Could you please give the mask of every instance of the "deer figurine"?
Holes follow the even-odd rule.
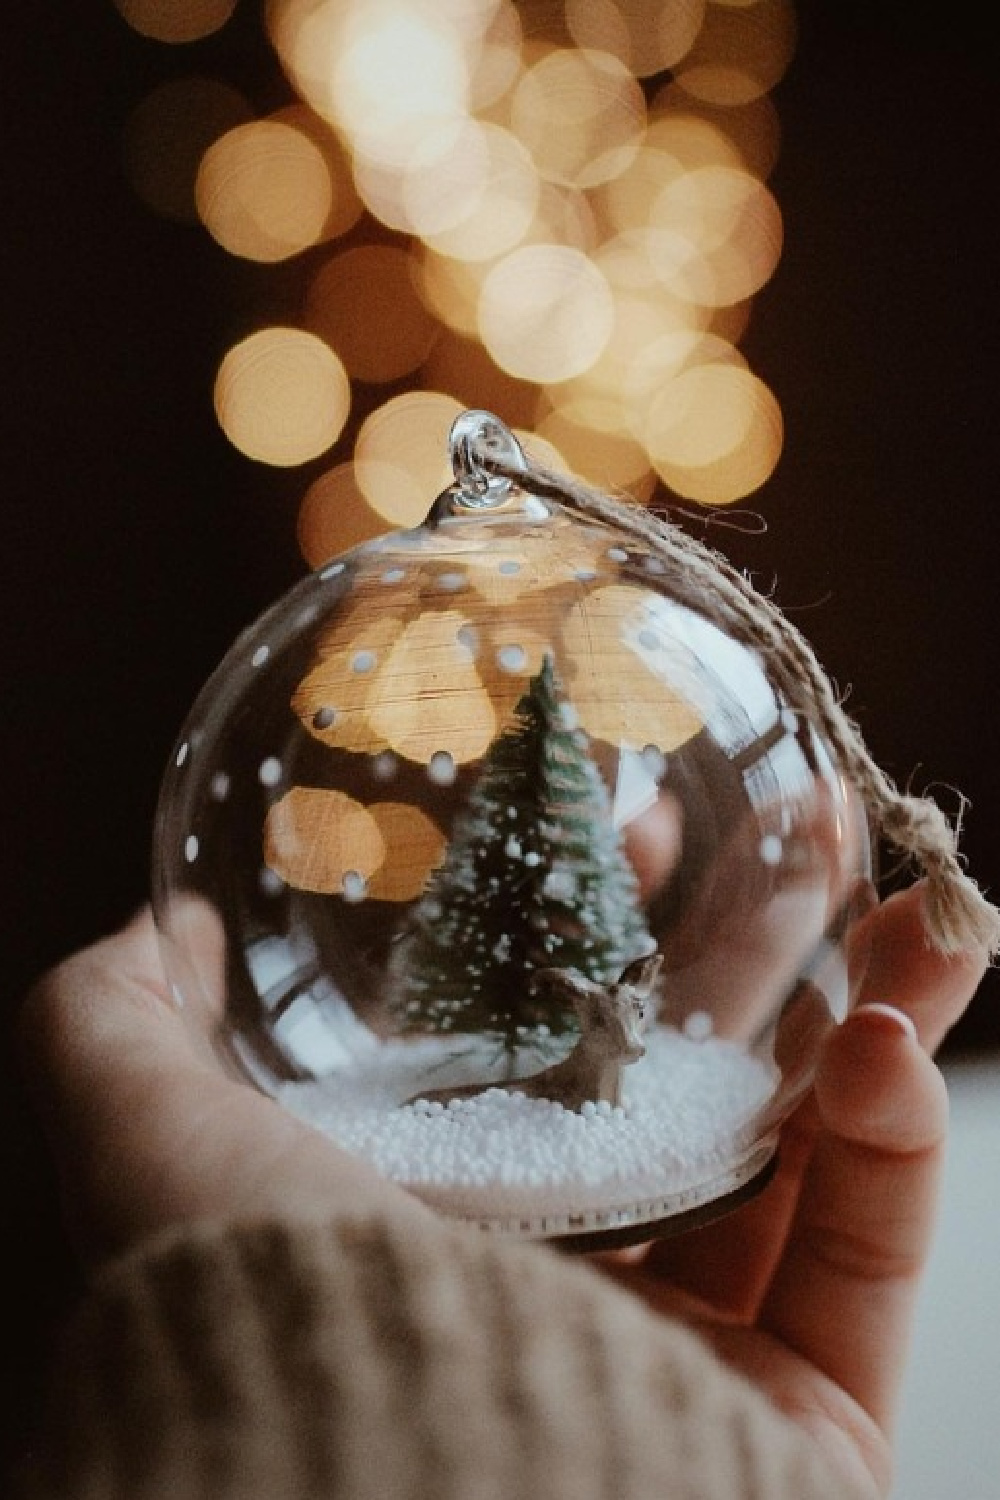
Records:
[[[446,1102],[483,1093],[489,1087],[501,1087],[507,1092],[557,1101],[567,1109],[579,1112],[585,1103],[605,1101],[613,1105],[621,1104],[623,1065],[637,1061],[646,1052],[642,1038],[653,1016],[652,992],[662,961],[662,956],[656,953],[632,960],[613,983],[604,987],[572,969],[545,968],[535,974],[533,986],[570,1002],[578,1015],[581,1034],[573,1050],[561,1061],[533,1076],[496,1085],[470,1084],[424,1092],[411,1099]]]

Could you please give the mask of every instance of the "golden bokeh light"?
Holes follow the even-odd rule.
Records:
[[[745,358],[733,343],[713,333],[698,329],[686,329],[660,335],[638,351],[624,375],[622,386],[622,399],[628,427],[646,449],[651,409],[661,392],[684,370],[703,364],[733,365],[746,370],[747,364]]]
[[[319,658],[293,693],[292,708],[311,735],[325,746],[363,753],[377,753],[386,749],[389,743],[373,729],[369,715],[370,704],[375,700],[380,675],[389,653],[404,627],[400,618],[372,608],[369,600],[363,599],[319,639]]]
[[[442,330],[421,370],[421,383],[431,390],[442,392],[457,399],[463,406],[501,413],[506,424],[514,428],[530,428],[534,423],[538,398],[537,386],[518,380],[497,366],[478,339],[459,335],[448,330]]]
[[[361,426],[355,447],[354,460],[358,483],[370,506],[395,526],[414,527],[424,520],[434,497],[448,487],[453,480],[445,437],[464,405],[453,397],[437,391],[411,391],[393,398],[372,412]]]
[[[744,103],[723,106],[695,98],[674,80],[670,80],[655,93],[650,106],[651,128],[647,139],[654,145],[663,131],[663,149],[670,149],[671,127],[678,121],[685,122],[689,131],[694,122],[709,126],[719,136],[731,143],[739,155],[739,163],[764,182],[769,178],[779,158],[781,134],[778,112],[771,95],[764,93]],[[689,153],[677,152],[690,166],[714,164],[710,160],[692,161]],[[738,164],[727,156],[728,165]]]
[[[692,47],[704,20],[706,0],[672,0],[668,5],[662,0],[566,0],[565,10],[567,27],[579,47],[601,50],[616,55],[638,78],[645,78],[675,67]]]
[[[612,334],[615,306],[607,281],[593,261],[579,251],[563,244],[529,245],[511,253],[493,266],[484,280],[479,303],[479,329],[482,340],[497,363],[511,374],[540,383],[558,382],[583,372],[596,362]]]
[[[704,25],[693,47],[676,70],[676,78],[686,92],[709,103],[725,106],[743,105],[770,91],[781,81],[794,54],[797,41],[796,15],[791,0],[753,0],[753,3],[734,5],[715,2],[707,7]]]
[[[217,32],[228,22],[236,7],[236,0],[114,0],[115,7],[127,23],[142,35],[156,41],[182,44],[200,40]]]
[[[650,220],[658,232],[671,236],[673,245],[687,239],[693,252],[683,269],[683,280],[670,282],[678,293],[706,306],[722,305],[743,300],[761,287],[774,271],[782,247],[782,223],[776,201],[766,186],[746,170],[723,166],[708,166],[684,173],[662,189],[650,206]]]
[[[274,262],[296,255],[321,239],[333,205],[333,186],[324,156],[312,140],[289,124],[264,119],[235,127],[215,141],[204,154],[195,182],[195,199],[200,218],[214,239],[232,254],[260,262]]]
[[[425,360],[440,327],[418,294],[411,255],[397,245],[364,245],[347,249],[327,261],[310,280],[304,303],[303,323],[335,349],[351,377],[367,382],[386,383],[411,373]]]
[[[521,63],[522,26],[518,10],[511,0],[502,0],[492,7],[492,12],[471,54],[469,84],[469,106],[474,112],[486,111],[508,92],[516,80]]]
[[[489,149],[484,126],[466,114],[424,120],[419,130],[410,131],[410,148],[401,161],[392,160],[387,154],[357,152],[354,159],[355,184],[370,213],[389,228],[408,234],[427,236],[446,232],[466,220],[470,203],[476,203],[484,175],[489,171]]]
[[[233,445],[250,458],[276,466],[299,465],[325,452],[338,438],[346,422],[350,404],[350,385],[341,361],[322,340],[304,330],[279,326],[260,330],[243,339],[227,352],[217,372],[213,400],[219,424]]]
[[[461,633],[468,622],[458,610],[431,610],[409,622],[391,648],[369,709],[369,720],[374,731],[385,738],[390,747],[406,758],[427,765],[435,755],[448,754],[457,765],[480,759],[494,739],[498,728],[496,711]]]
[[[646,445],[659,476],[679,495],[705,504],[726,505],[751,494],[771,475],[780,455],[783,439],[783,427],[779,405],[767,385],[750,371],[733,364],[702,364],[688,368],[669,381],[649,405],[646,426]]]
[[[365,882],[385,863],[387,846],[376,821],[365,807],[341,791],[295,786],[268,810],[264,828],[264,856],[266,864],[294,888],[325,894],[344,894],[346,876],[353,875]]]
[[[397,0],[368,0],[368,4],[350,6],[350,21],[342,29],[334,58],[327,108],[357,154],[386,166],[405,167],[424,132],[467,115],[469,88],[469,64],[461,32],[427,8]]]
[[[385,532],[389,524],[368,505],[358,485],[353,463],[345,462],[337,465],[314,481],[306,491],[299,508],[296,525],[296,536],[301,554],[310,567],[319,568],[335,555]]]
[[[566,689],[585,730],[595,738],[640,749],[651,744],[666,754],[688,740],[704,726],[697,709],[677,694],[665,690],[664,676],[648,660],[642,644],[647,628],[654,641],[661,638],[657,620],[649,618],[652,597],[648,590],[624,585],[611,585],[593,590],[573,607],[562,629],[568,664]]]
[[[472,263],[439,254],[428,247],[422,247],[417,259],[416,276],[421,297],[443,326],[463,335],[478,335],[478,304],[485,268],[478,263]]]
[[[543,178],[572,187],[589,188],[622,174],[638,151],[647,120],[644,94],[627,66],[609,53],[578,49],[554,49],[522,74],[511,96],[511,128],[527,148]]]
[[[364,206],[357,192],[353,179],[352,165],[335,131],[313,111],[303,104],[292,104],[279,109],[267,117],[274,122],[289,125],[312,142],[320,152],[326,165],[331,191],[331,203],[327,218],[318,237],[321,242],[341,237],[353,228],[364,212]]]
[[[169,80],[153,89],[136,107],[126,125],[123,144],[125,172],[136,194],[157,214],[184,222],[197,222],[195,183],[199,165],[206,150],[225,132],[250,120],[253,112],[245,98],[234,88],[212,79],[194,76]]]
[[[389,856],[374,873],[368,885],[368,895],[373,899],[401,902],[415,899],[423,892],[430,872],[444,857],[446,841],[442,832],[428,816],[415,806],[397,802],[371,803],[367,810],[378,830]]]
[[[541,196],[537,169],[527,149],[505,127],[488,123],[480,126],[477,139],[482,154],[476,159],[477,175],[462,175],[459,195],[450,189],[449,203],[457,215],[451,222],[435,228],[425,221],[419,232],[425,243],[442,256],[477,262],[493,259],[514,248],[525,238],[535,218]]]
[[[623,431],[626,421],[619,405],[612,402],[578,398],[558,405],[541,418],[537,425],[537,433],[545,440],[555,445],[570,470],[598,487],[614,491],[625,490],[637,497],[647,498],[651,491],[652,468],[646,450],[635,437]]]

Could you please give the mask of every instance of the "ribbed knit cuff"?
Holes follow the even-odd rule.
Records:
[[[321,1224],[202,1225],[162,1237],[104,1270],[70,1329],[26,1497],[66,1500],[442,1500],[842,1500],[848,1489],[832,1477],[804,1436],[684,1328],[656,1317],[587,1266],[538,1247],[502,1245],[442,1220],[375,1220]]]

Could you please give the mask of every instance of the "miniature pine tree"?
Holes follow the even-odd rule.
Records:
[[[393,962],[395,1012],[403,1029],[497,1034],[510,1057],[532,1029],[546,1025],[554,1035],[576,1028],[573,1011],[531,991],[533,972],[544,967],[573,968],[599,984],[616,979],[625,964],[654,947],[642,917],[637,883],[612,823],[607,790],[568,707],[561,701],[552,662],[548,657],[516,707],[514,721],[492,745],[464,814],[457,820],[445,860],[433,873],[397,947]]]

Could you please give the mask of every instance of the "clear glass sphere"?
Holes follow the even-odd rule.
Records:
[[[599,1234],[625,1239],[681,1227],[738,1201],[768,1177],[780,1124],[810,1086],[820,1041],[853,1004],[863,961],[855,921],[875,900],[866,816],[820,734],[782,700],[759,656],[670,595],[663,559],[634,536],[520,494],[479,511],[440,501],[429,524],[359,546],[306,579],[241,636],[199,695],[166,769],[156,821],[152,899],[173,996],[212,1027],[221,1053],[249,1081],[439,1210],[501,1233],[575,1241]]]

